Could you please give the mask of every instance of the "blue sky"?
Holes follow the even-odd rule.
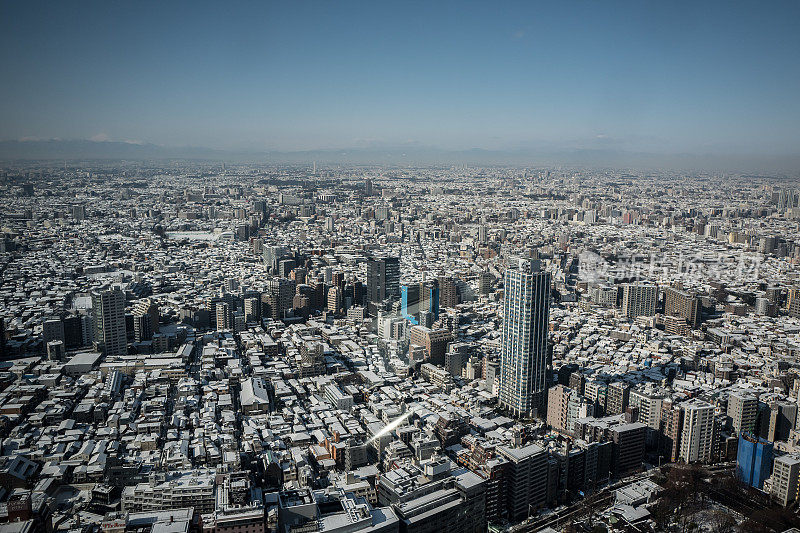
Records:
[[[599,148],[670,153],[797,153],[800,146],[800,2],[534,2],[207,2],[23,2],[2,0],[0,18],[0,139],[44,138],[118,140],[227,149],[292,150],[370,146],[422,145],[448,149]]]

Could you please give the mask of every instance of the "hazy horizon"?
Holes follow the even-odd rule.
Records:
[[[614,169],[647,171],[654,170],[668,170],[684,172],[726,172],[797,178],[800,173],[800,155],[696,154],[663,154],[610,150],[576,149],[553,151],[532,149],[507,151],[478,149],[460,150],[446,150],[424,146],[352,148],[343,149],[289,151],[232,151],[211,149],[204,147],[169,147],[151,144],[82,140],[30,140],[26,141],[0,141],[0,161],[120,161],[197,161],[257,164],[317,165],[321,168],[342,165],[398,167],[465,165],[470,166],[532,168]]]

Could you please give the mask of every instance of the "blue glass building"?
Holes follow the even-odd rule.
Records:
[[[773,443],[756,437],[749,433],[741,433],[739,440],[737,458],[737,477],[743,482],[755,488],[762,489],[764,480],[770,475],[773,463]]]
[[[439,290],[438,283],[419,283],[405,285],[401,286],[401,315],[414,325],[419,325],[419,313],[422,311],[427,311],[433,314],[434,320],[438,318],[439,314]]]

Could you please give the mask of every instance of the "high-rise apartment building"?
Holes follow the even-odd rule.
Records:
[[[667,287],[664,291],[665,298],[664,303],[664,314],[667,316],[679,317],[685,319],[689,326],[693,328],[697,327],[700,317],[699,313],[700,303],[699,298],[695,295],[685,291],[672,287]]]
[[[269,307],[269,315],[275,320],[283,318],[286,311],[292,308],[295,291],[295,282],[289,279],[279,277],[268,280],[266,293],[262,295],[262,301],[266,301]]]
[[[290,272],[288,277],[295,282],[296,286],[297,285],[305,284],[307,278],[308,272],[306,268],[300,267],[296,267]]]
[[[628,406],[629,400],[629,395],[630,387],[624,382],[618,381],[609,384],[606,390],[606,415],[613,415],[622,414]]]
[[[261,321],[262,312],[261,299],[261,295],[259,294],[256,296],[252,296],[244,299],[243,304],[244,314],[246,322],[255,322],[257,323]]]
[[[618,289],[614,286],[596,286],[591,289],[590,295],[591,293],[592,302],[600,306],[612,308],[616,306]]]
[[[47,356],[49,360],[54,361],[62,361],[65,357],[65,352],[64,343],[59,340],[54,340],[47,343],[46,348]]]
[[[290,274],[297,266],[297,262],[292,258],[279,259],[278,264],[277,275],[282,278],[289,278]]]
[[[628,405],[639,410],[638,421],[646,425],[653,430],[657,431],[660,429],[663,395],[653,391],[634,389],[630,391]]]
[[[658,293],[658,289],[656,285],[642,284],[625,284],[623,288],[623,298],[622,311],[625,316],[633,318],[640,316],[651,316],[655,315],[656,305]]]
[[[81,322],[81,317],[76,314],[64,317],[62,321],[64,330],[65,344],[65,348],[68,349],[75,348],[83,345],[83,338]]]
[[[53,341],[60,341],[65,342],[65,338],[64,325],[62,321],[59,317],[54,317],[44,321],[43,324],[42,336],[43,344],[46,345]]]
[[[661,441],[659,447],[660,453],[670,461],[676,461],[680,453],[681,438],[683,430],[683,417],[684,413],[680,406],[669,399],[665,399],[662,404],[661,410],[660,421]]]
[[[425,360],[435,364],[443,364],[445,360],[445,355],[447,350],[448,344],[453,341],[453,337],[449,330],[443,329],[438,329],[434,330],[421,325],[411,326],[409,338],[411,345],[421,346],[425,347]]]
[[[226,302],[221,302],[216,305],[216,325],[218,331],[227,330],[234,330],[234,311],[230,304]]]
[[[289,251],[287,247],[281,246],[263,246],[263,258],[264,264],[268,271],[269,272],[277,273],[278,265],[279,260],[289,255]]]
[[[550,274],[540,270],[538,261],[520,260],[518,267],[506,269],[504,280],[503,328],[501,342],[499,402],[517,416],[544,416],[547,390],[547,349],[549,320]]]
[[[441,276],[438,278],[439,292],[439,306],[442,308],[455,308],[458,303],[458,297],[457,286],[454,278],[450,276]]]
[[[122,290],[108,287],[91,292],[94,333],[94,340],[97,349],[106,355],[127,355],[127,339],[125,315],[125,295]]]
[[[589,417],[594,415],[594,404],[573,390],[563,385],[557,385],[549,389],[548,393],[547,412],[547,424],[557,431],[571,435],[574,431],[574,425],[577,420],[581,418]]]
[[[686,402],[682,405],[684,413],[679,457],[687,463],[698,462],[710,462],[712,456],[714,429],[714,406],[697,398]]]
[[[231,293],[224,292],[218,296],[214,296],[208,299],[206,304],[211,322],[214,327],[217,327],[216,321],[218,315],[217,306],[223,303],[227,303],[231,310],[235,310],[237,306],[237,298]]]
[[[795,426],[798,408],[796,403],[784,401],[773,401],[761,412],[761,425],[759,433],[761,437],[765,438],[769,441],[788,440],[790,432]]]
[[[508,448],[500,445],[497,449],[498,455],[508,460],[505,479],[507,491],[507,502],[508,518],[514,522],[527,517],[531,511],[544,507],[547,503],[548,483],[548,455],[546,450],[536,445],[532,444],[522,448]]]
[[[800,487],[800,459],[795,455],[783,455],[774,459],[772,475],[770,478],[771,494],[781,505],[785,506],[797,500]]]
[[[134,327],[134,338],[136,342],[146,341],[152,339],[153,335],[158,332],[158,327],[160,315],[158,306],[151,299],[147,298],[138,301],[133,307]]]
[[[645,425],[641,423],[630,423],[617,425],[611,428],[609,432],[609,440],[613,443],[612,448],[612,469],[616,477],[621,477],[626,474],[641,467],[645,452],[646,432],[647,430]]]
[[[339,286],[333,286],[328,289],[326,307],[328,311],[333,313],[337,313],[343,308],[342,301],[342,292]]]
[[[494,277],[488,271],[484,271],[479,274],[478,279],[479,293],[482,295],[487,295],[491,293],[492,288],[492,284],[494,281]]]
[[[758,401],[756,397],[749,393],[741,391],[737,391],[730,394],[728,398],[727,416],[731,418],[732,426],[738,436],[745,432],[754,432],[758,413]]]
[[[789,315],[794,318],[800,318],[800,287],[793,287],[788,290],[787,304]]]
[[[80,319],[81,335],[81,345],[89,345],[94,343],[95,337],[95,322],[93,313],[88,313],[79,315]]]

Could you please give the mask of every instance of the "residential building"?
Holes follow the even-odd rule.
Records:
[[[518,267],[506,269],[504,281],[503,325],[501,342],[499,402],[516,416],[544,416],[547,390],[547,353],[550,295],[550,274],[541,270],[538,261],[533,262],[520,260]]]

